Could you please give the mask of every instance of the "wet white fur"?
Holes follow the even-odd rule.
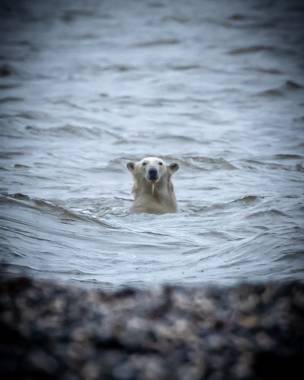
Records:
[[[138,162],[128,162],[127,167],[132,174],[134,182],[132,191],[134,195],[134,201],[131,210],[138,213],[169,213],[176,212],[177,209],[176,200],[174,189],[171,179],[172,175],[180,168],[176,162],[168,165],[161,159],[157,157],[146,157]],[[157,169],[157,181],[150,181],[148,174],[150,169]]]

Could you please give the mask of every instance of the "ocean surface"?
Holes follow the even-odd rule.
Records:
[[[304,279],[304,27],[304,5],[299,1],[193,1],[138,0],[130,1],[38,1],[1,1],[0,10],[0,193],[1,275],[17,276],[25,274],[42,279],[54,279],[83,286],[118,287],[129,285],[143,287],[167,283],[231,285],[243,281],[253,282]],[[155,215],[130,213],[132,178],[126,167],[126,162],[153,155],[161,157],[168,162],[179,162],[180,169],[173,178],[179,210],[177,214]]]

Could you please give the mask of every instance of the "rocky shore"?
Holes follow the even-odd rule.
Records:
[[[248,379],[293,379],[302,378],[302,364],[304,360],[304,283],[248,285],[240,285],[232,288],[212,287],[166,287],[150,290],[139,290],[128,288],[117,291],[87,290],[59,284],[21,278],[17,279],[1,279],[0,287],[0,379],[57,379],[72,380],[81,379],[90,380],[101,379],[118,380],[141,379],[145,380]]]

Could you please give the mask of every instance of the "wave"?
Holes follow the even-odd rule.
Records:
[[[185,24],[190,22],[191,20],[191,18],[183,15],[172,15],[170,16],[165,16],[160,20],[163,22],[167,24],[169,22],[174,22],[180,24]]]
[[[22,164],[16,164],[15,163],[14,168],[19,169],[30,169],[30,166]]]
[[[284,84],[278,87],[274,88],[267,89],[257,93],[256,96],[269,97],[281,97],[285,95],[286,94],[295,92],[304,89],[303,85],[296,82],[295,81],[287,80]]]
[[[232,55],[236,55],[249,54],[262,52],[266,51],[267,52],[271,52],[276,51],[277,48],[273,46],[269,45],[253,45],[255,46],[250,46],[235,48],[228,51],[228,54]]]
[[[295,160],[304,159],[304,156],[296,154],[277,154],[273,156],[274,159],[279,160]]]
[[[0,89],[3,90],[8,90],[17,88],[21,87],[21,84],[19,83],[0,83]]]
[[[304,164],[297,164],[295,167],[296,171],[300,172],[304,172]]]
[[[304,259],[304,249],[294,250],[294,248],[289,248],[288,252],[287,252],[283,255],[279,256],[276,260],[277,261],[299,261],[299,264],[302,264]],[[304,268],[302,271],[304,272]]]
[[[265,74],[280,75],[284,74],[282,73],[284,72],[276,68],[272,67],[253,66],[252,66],[244,67],[244,69],[248,71],[260,73]]]
[[[24,98],[11,96],[7,96],[9,97],[0,98],[0,104],[10,103],[13,102],[13,103],[18,102],[24,101]]]
[[[184,212],[194,214],[206,213],[213,212],[217,210],[228,210],[239,206],[243,206],[247,207],[250,206],[254,206],[262,201],[264,197],[263,196],[251,195],[245,195],[245,196],[235,199],[231,201],[219,203],[214,203],[210,205],[202,206],[194,206],[191,204],[188,205],[184,208]]]
[[[303,162],[298,162],[294,163],[294,161],[304,160],[304,155],[295,154],[291,154],[285,153],[287,154],[277,154],[275,155],[262,157],[261,159],[248,159],[239,161],[239,166],[255,170],[259,170],[259,167],[263,167],[272,170],[296,171],[302,171],[303,166]]]
[[[103,137],[105,135],[112,137],[117,140],[121,140],[121,136],[112,131],[97,127],[89,127],[74,125],[66,124],[66,125],[55,127],[40,127],[32,125],[28,125],[24,126],[16,125],[8,129],[0,129],[0,136],[5,137],[21,138],[33,136],[42,137],[47,137],[70,138],[72,137],[77,138],[94,139]],[[36,120],[37,115],[29,113],[24,114],[22,113],[15,116],[31,120]]]
[[[182,166],[184,166],[189,167],[194,169],[211,170],[235,170],[238,168],[237,167],[225,159],[221,157],[213,158],[214,157],[198,156],[185,156],[181,158],[178,158],[176,161]]]
[[[101,70],[104,71],[112,71],[125,72],[134,71],[138,69],[137,67],[133,65],[126,64],[120,63],[122,64],[114,64],[102,67]]]
[[[105,72],[124,72],[135,71],[139,68],[135,65],[124,63],[112,63],[110,64],[104,64],[106,65],[98,64],[93,64],[88,67],[87,65],[79,66],[78,73],[80,72],[88,73],[95,76],[98,75],[102,75],[104,71]]]
[[[263,199],[263,197],[254,195],[249,195],[242,197],[231,202],[231,204],[236,203],[241,203],[247,205],[255,204],[259,201]]]
[[[246,218],[250,219],[252,218],[269,217],[273,218],[274,217],[289,217],[287,214],[277,209],[270,209],[268,210],[263,210],[259,211],[249,214]]]
[[[139,42],[131,45],[131,46],[136,47],[141,47],[139,48],[146,47],[150,47],[167,46],[176,45],[180,43],[180,42],[178,39],[174,38],[159,38],[161,39],[152,40],[144,42]]]
[[[47,113],[39,111],[22,111],[24,112],[20,112],[14,115],[9,115],[12,117],[22,118],[28,120],[46,119],[49,119],[49,115]]]
[[[4,261],[0,263],[0,272],[2,267],[2,270],[3,268],[5,274],[24,273],[29,274],[32,272],[36,272],[40,273],[44,275],[45,273],[49,274],[60,275],[64,274],[67,275],[73,275],[83,277],[81,276],[94,275],[95,273],[96,272],[85,271],[78,269],[64,269],[56,268],[56,270],[47,269],[46,267],[40,268],[36,266],[16,263],[12,264],[8,262]]]
[[[69,23],[73,22],[81,18],[92,18],[97,17],[96,13],[94,10],[84,9],[69,9],[68,11],[67,9],[61,17],[61,20],[64,22]]]
[[[255,18],[251,16],[251,17],[247,15],[238,13],[235,13],[228,17],[229,20],[236,21],[252,20],[256,20],[256,18]]]
[[[46,200],[32,198],[22,193],[14,193],[16,194],[0,195],[0,203],[15,203],[23,206],[52,214],[57,216],[66,222],[70,220],[80,221],[84,221],[98,224],[104,227],[112,229],[116,229],[116,227],[93,216],[88,215],[80,212],[73,211],[62,206]]]
[[[1,152],[0,150],[0,159],[10,159],[21,156],[25,156],[26,154],[25,152],[17,151],[9,151],[5,152],[3,151]]]
[[[93,139],[101,137],[105,134],[109,135],[112,137],[119,138],[120,136],[110,131],[96,127],[89,127],[79,126],[67,124],[62,126],[56,127],[46,128],[42,128],[34,126],[26,126],[25,129],[28,132],[33,135],[45,136],[58,137],[74,137],[91,138]]]
[[[171,64],[167,66],[169,67],[168,68],[175,71],[182,71],[197,70],[202,68],[202,66],[198,64]]]
[[[197,138],[185,135],[171,134],[162,134],[158,135],[158,137],[162,141],[167,140],[181,142],[191,142],[196,143],[200,142]]]

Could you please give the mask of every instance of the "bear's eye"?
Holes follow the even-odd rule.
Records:
[[[157,163],[161,166],[164,164],[161,162]]]
[[[145,166],[147,165],[147,162],[143,162],[142,165]]]

